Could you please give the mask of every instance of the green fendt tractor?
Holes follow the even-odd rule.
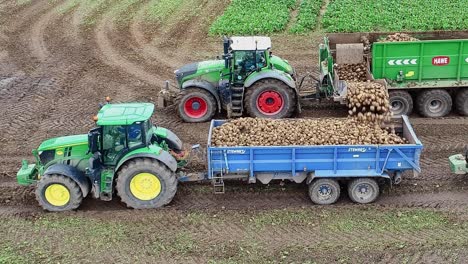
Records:
[[[36,164],[28,164],[24,159],[22,167],[17,174],[18,183],[22,185],[36,185],[36,197],[41,206],[48,211],[62,211],[75,209],[80,206],[83,198],[91,194],[95,198],[108,201],[112,199],[114,189],[127,206],[133,208],[157,208],[169,203],[175,195],[177,186],[176,171],[186,164],[187,152],[183,151],[181,140],[171,131],[161,127],[153,126],[150,120],[155,106],[150,103],[129,103],[127,104],[105,104],[99,111],[95,119],[97,127],[90,130],[88,134],[68,136],[49,139],[41,143],[33,153],[36,160]]]
[[[288,62],[276,56],[271,55],[271,41],[269,37],[233,37],[224,39],[224,50],[223,59],[199,62],[186,65],[175,71],[176,78],[181,91],[178,97],[178,111],[181,118],[187,122],[202,122],[209,121],[216,112],[226,111],[228,118],[242,116],[244,108],[251,117],[259,117],[282,118],[291,116],[297,107],[298,92],[296,86],[294,69]]]

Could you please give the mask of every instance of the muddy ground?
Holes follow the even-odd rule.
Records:
[[[15,175],[22,158],[32,159],[30,151],[46,138],[69,134],[86,133],[93,125],[91,118],[106,95],[116,101],[156,101],[157,93],[165,80],[173,80],[173,69],[192,61],[213,58],[221,51],[221,39],[207,36],[208,25],[226,7],[227,1],[193,1],[202,7],[198,15],[186,15],[183,20],[176,12],[164,22],[147,21],[142,18],[149,1],[132,1],[118,9],[116,4],[126,1],[104,1],[99,8],[88,10],[68,2],[43,0],[23,1],[0,0],[0,156],[0,262],[65,262],[83,260],[90,262],[257,262],[330,262],[448,262],[465,263],[468,255],[468,177],[450,174],[447,159],[449,155],[462,152],[468,144],[468,118],[452,113],[449,117],[438,119],[422,118],[415,114],[410,118],[424,146],[421,175],[405,175],[402,184],[385,190],[377,203],[365,206],[354,205],[344,196],[336,206],[323,207],[312,205],[308,198],[306,186],[289,184],[282,186],[274,184],[266,186],[237,183],[228,184],[225,195],[214,195],[209,184],[182,184],[173,203],[163,210],[136,211],[125,208],[117,199],[111,202],[86,200],[77,212],[58,214],[46,214],[37,206],[32,188],[20,187],[15,183]],[[316,71],[316,50],[322,34],[315,32],[305,36],[277,35],[272,36],[274,53],[287,59],[302,74]],[[186,144],[206,143],[208,124],[186,124],[181,122],[172,107],[154,113],[155,123],[175,131]],[[338,106],[320,106],[305,109],[299,116],[308,117],[344,116],[346,111]],[[191,164],[190,171],[204,170],[203,159]],[[30,247],[31,239],[42,242]]]

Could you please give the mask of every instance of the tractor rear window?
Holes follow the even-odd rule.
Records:
[[[140,145],[142,142],[142,124],[138,122],[128,126],[128,144],[129,148],[131,148]]]

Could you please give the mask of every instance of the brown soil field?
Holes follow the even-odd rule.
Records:
[[[452,113],[448,117],[436,119],[422,118],[415,114],[409,118],[425,148],[421,157],[422,173],[416,176],[405,175],[400,185],[385,189],[377,201],[369,205],[355,205],[344,195],[336,205],[323,207],[311,204],[305,185],[296,185],[227,183],[225,195],[214,195],[209,184],[181,184],[174,200],[168,207],[158,210],[129,210],[117,199],[111,202],[98,201],[87,198],[77,211],[58,214],[46,213],[36,204],[33,189],[16,185],[15,176],[23,158],[32,159],[31,150],[50,137],[88,132],[93,125],[92,117],[105,96],[111,96],[115,102],[143,101],[154,103],[165,79],[174,81],[173,70],[187,63],[216,57],[222,51],[221,38],[207,36],[209,26],[230,1],[199,0],[187,1],[198,6],[197,14],[182,15],[191,5],[185,5],[162,21],[144,19],[149,1],[97,1],[95,6],[86,8],[87,1],[52,1],[44,0],[22,1],[0,0],[0,150],[0,263],[78,262],[129,263],[267,263],[317,263],[330,262],[353,263],[466,263],[468,256],[468,176],[450,174],[448,156],[462,152],[468,145],[468,118]],[[323,32],[314,32],[307,35],[276,34],[272,36],[273,52],[289,61],[301,75],[317,72],[317,48],[323,36]],[[185,143],[206,146],[209,123],[189,124],[181,122],[174,107],[155,111],[154,122],[175,132]],[[344,117],[348,111],[334,104],[305,108],[299,117]],[[204,171],[204,159],[200,158],[190,165],[189,170]]]

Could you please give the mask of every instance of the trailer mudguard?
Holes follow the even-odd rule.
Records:
[[[72,179],[78,184],[82,192],[84,198],[85,197],[87,196],[90,190],[90,183],[83,172],[77,169],[76,168],[66,164],[54,164],[49,167],[45,170],[44,175],[51,174],[58,174],[63,175]]]
[[[168,145],[170,149],[178,150],[182,150],[183,148],[183,144],[179,137],[174,133],[170,130],[159,126],[154,128],[154,134],[158,137],[165,140]]]
[[[295,90],[296,90],[296,86],[295,82],[291,77],[291,76],[281,71],[275,70],[264,70],[259,72],[255,72],[248,77],[247,78],[243,86],[247,88],[251,86],[256,82],[262,79],[275,79],[283,82],[291,88]]]
[[[221,111],[222,107],[221,108],[221,103],[217,88],[212,84],[208,81],[202,80],[192,79],[194,80],[189,80],[183,83],[182,88],[182,89],[186,89],[192,87],[203,89],[207,91],[211,94],[213,95],[216,100],[218,108],[218,111]]]
[[[150,146],[147,148],[143,148],[135,150],[125,155],[118,163],[115,169],[116,173],[119,169],[125,162],[135,158],[150,158],[155,159],[161,162],[167,166],[171,171],[175,172],[178,168],[176,159],[166,151],[159,147],[155,146]]]

